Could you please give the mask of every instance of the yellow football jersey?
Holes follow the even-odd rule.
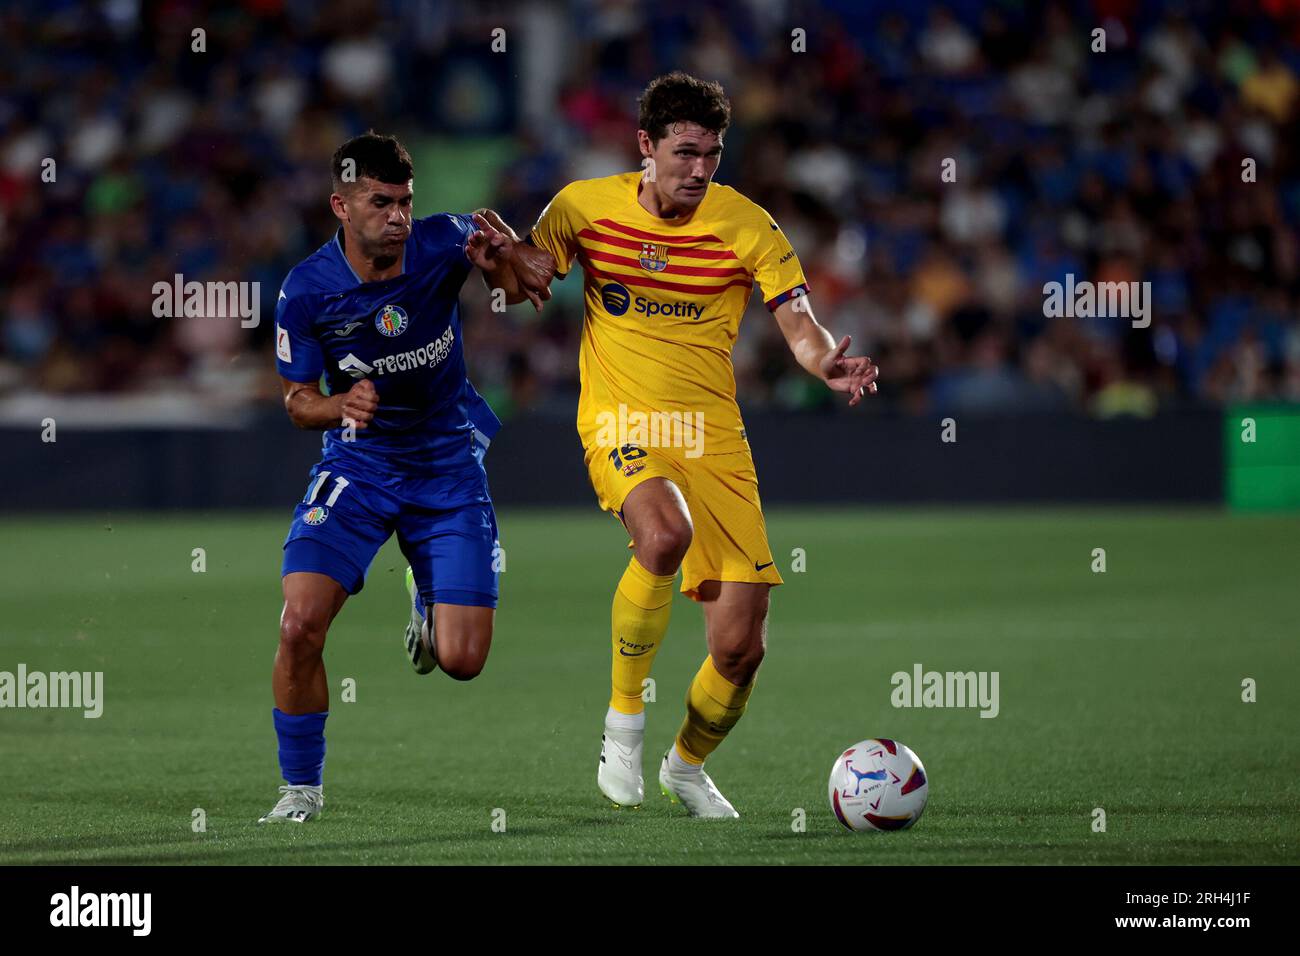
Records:
[[[680,226],[655,217],[637,202],[641,171],[570,183],[547,206],[531,234],[532,242],[554,255],[561,277],[577,258],[585,273],[585,314],[580,356],[581,391],[577,424],[583,445],[649,444],[686,457],[728,453],[748,448],[737,402],[731,351],[756,281],[769,309],[807,291],[807,284],[794,250],[766,211],[728,186],[712,182],[691,220]]]

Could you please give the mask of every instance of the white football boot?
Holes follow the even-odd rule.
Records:
[[[644,797],[644,788],[642,770],[644,730],[612,729],[607,722],[604,728],[597,779],[600,790],[616,807],[636,808],[640,806]]]
[[[671,773],[669,759],[670,751],[665,753],[659,772],[659,782],[661,791],[672,803],[684,806],[693,818],[722,819],[738,818],[739,814],[730,803],[720,792],[706,772],[701,769],[694,773]]]
[[[407,656],[416,673],[422,675],[430,673],[437,668],[437,662],[432,630],[433,626],[432,616],[423,615],[416,600],[417,589],[412,569],[408,567],[405,574],[406,587],[411,600],[411,616],[406,628],[404,640]]]
[[[272,810],[258,820],[258,824],[297,823],[307,823],[320,814],[324,803],[322,787],[306,785],[285,785],[278,789],[283,795]]]

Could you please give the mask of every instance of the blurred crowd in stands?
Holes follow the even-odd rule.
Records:
[[[1107,416],[1238,400],[1300,400],[1300,4],[1296,0],[1036,3],[963,0],[947,3],[766,0],[565,0],[538,4],[260,0],[232,3],[48,0],[7,6],[0,14],[0,393],[185,393],[273,402],[278,395],[272,348],[274,301],[286,271],[333,234],[327,162],[339,142],[368,128],[399,134],[415,156],[418,213],[422,181],[454,182],[471,163],[490,186],[451,211],[491,205],[522,233],[566,181],[636,168],[636,97],[649,78],[677,67],[724,83],[734,116],[718,177],[768,209],[793,242],[809,279],[817,318],[883,367],[873,414],[1068,412]],[[573,411],[583,281],[575,271],[540,317],[525,305],[493,314],[480,282],[465,285],[465,332],[472,378],[506,417],[524,410]],[[742,407],[823,408],[839,401],[797,367],[756,292],[733,355]],[[187,279],[260,281],[262,324],[154,317],[153,286],[179,272]],[[1045,318],[1043,284],[1074,279],[1151,283],[1151,326],[1137,329],[1126,319]],[[506,52],[491,51],[493,28],[505,29]]]

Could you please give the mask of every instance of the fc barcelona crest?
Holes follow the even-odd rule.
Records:
[[[668,263],[668,247],[665,245],[643,242],[641,248],[641,254],[639,258],[640,265],[646,270],[657,273],[663,271]]]

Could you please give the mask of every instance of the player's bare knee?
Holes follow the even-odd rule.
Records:
[[[437,643],[438,664],[448,676],[459,681],[469,681],[478,676],[485,667],[491,640],[491,631],[478,628],[462,628],[452,630],[448,633],[440,633]]]
[[[654,573],[670,573],[679,567],[692,541],[692,529],[687,522],[667,522],[655,525],[635,542],[639,561]]]
[[[280,650],[293,663],[311,661],[321,656],[329,621],[328,614],[323,610],[287,605],[282,615],[280,626]]]
[[[722,676],[732,683],[741,686],[747,685],[754,677],[765,656],[767,631],[766,626],[766,600],[753,608],[753,613],[747,620],[739,621],[737,629],[719,634],[711,643],[714,666]]]
[[[751,682],[764,658],[765,648],[762,641],[740,642],[716,648],[713,654],[714,666],[721,675],[730,682],[739,686],[744,686]]]
[[[439,665],[448,676],[458,681],[468,681],[473,679],[481,673],[486,663],[486,653],[477,653],[472,649],[461,649],[448,654],[444,657],[440,653],[439,660]]]
[[[481,673],[483,664],[474,662],[468,659],[457,659],[447,662],[439,662],[446,674],[453,679],[462,682],[469,681],[475,678]]]

